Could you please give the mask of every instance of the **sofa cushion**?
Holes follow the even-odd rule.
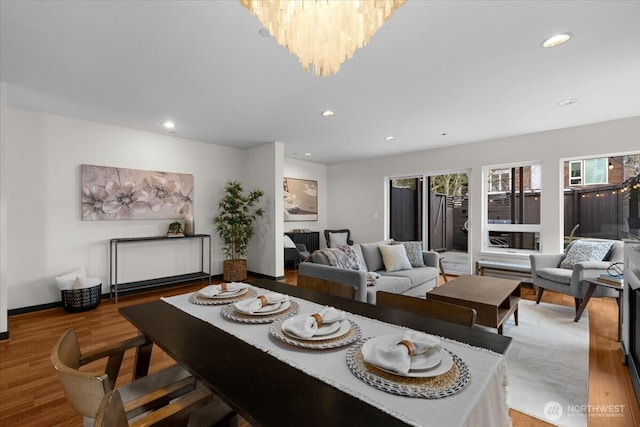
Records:
[[[431,267],[423,267],[421,268],[416,268],[408,270],[404,270],[391,272],[380,271],[378,272],[381,276],[381,278],[394,277],[403,277],[409,279],[411,283],[411,287],[417,286],[423,283],[431,280],[438,277],[438,269]]]
[[[614,241],[601,240],[603,241],[587,240],[578,240],[571,243],[564,258],[560,264],[560,268],[571,269],[576,263],[590,261],[600,261],[604,259],[610,251]]]
[[[373,243],[363,244],[360,245],[363,257],[368,270],[369,271],[376,271],[384,269],[384,265],[381,253],[377,246],[384,245],[389,245],[391,242],[391,240],[386,240]]]
[[[545,268],[536,270],[536,274],[541,278],[555,282],[562,283],[569,285],[571,281],[573,270],[568,269],[564,268]]]
[[[412,267],[421,267],[425,266],[423,257],[422,248],[422,242],[418,241],[409,241],[405,242],[394,242],[394,244],[399,245],[401,244],[405,247],[406,253]]]
[[[347,245],[348,232],[333,233],[335,232],[329,232],[329,239],[330,247],[335,247],[339,245]]]
[[[407,255],[404,245],[380,245],[378,248],[382,257],[385,270],[388,272],[411,269],[412,267]]]
[[[375,285],[367,287],[367,302],[375,305],[377,291],[384,291],[394,293],[401,293],[405,292],[411,288],[411,282],[407,277],[391,276],[381,276],[376,280]]]

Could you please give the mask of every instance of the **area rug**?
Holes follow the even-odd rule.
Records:
[[[507,402],[510,408],[558,426],[587,426],[589,347],[589,321],[586,309],[579,322],[573,322],[575,311],[573,307],[542,303],[536,305],[534,301],[521,300],[519,304],[519,325],[515,326],[513,317],[505,324],[503,334],[513,338],[512,344],[506,354],[507,366]]]

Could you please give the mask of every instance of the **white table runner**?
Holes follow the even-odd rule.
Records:
[[[230,321],[221,316],[222,305],[196,305],[188,302],[190,293],[162,299],[168,303],[193,316],[227,332],[298,369],[372,405],[414,426],[507,426],[511,425],[506,404],[506,370],[504,357],[494,352],[444,338],[442,345],[462,358],[468,365],[472,379],[463,390],[456,394],[445,398],[431,400],[394,395],[374,388],[357,379],[349,370],[346,363],[347,347],[328,350],[309,350],[278,342],[268,335],[270,324],[247,324]],[[347,317],[359,325],[364,337],[401,333],[405,328],[349,313]],[[300,305],[300,314],[318,312],[323,306],[303,299],[290,297]],[[258,288],[254,288],[260,293],[271,292]]]

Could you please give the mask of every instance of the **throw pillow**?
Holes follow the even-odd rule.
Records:
[[[577,240],[570,245],[565,256],[560,265],[561,268],[572,269],[576,263],[590,261],[602,261],[608,253],[613,245],[613,241]]]
[[[283,240],[284,244],[284,248],[296,248],[296,246],[295,244],[289,236],[285,234]]]
[[[422,250],[422,242],[418,241],[408,241],[406,242],[394,242],[394,244],[399,245],[399,244],[404,245],[406,252],[408,258],[412,267],[425,267]]]
[[[348,233],[344,232],[340,233],[335,233],[329,232],[329,239],[330,245],[331,247],[335,247],[339,245],[347,245],[347,237]]]
[[[404,245],[381,245],[379,248],[386,271],[389,272],[411,269],[412,267],[407,255]]]
[[[369,271],[376,271],[381,270],[385,268],[381,254],[379,248],[379,244],[373,243],[375,244],[360,244],[362,254],[365,261],[366,266]]]

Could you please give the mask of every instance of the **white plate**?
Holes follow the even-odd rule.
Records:
[[[314,341],[327,340],[339,337],[348,333],[351,329],[351,325],[349,321],[345,320],[339,322],[335,322],[331,324],[332,328],[338,328],[335,331],[327,333],[323,335],[315,335],[310,338],[303,338],[296,335],[290,332],[285,330],[285,324],[295,318],[294,317],[284,320],[282,327],[282,332],[287,335],[291,337],[299,340],[310,341]]]
[[[334,333],[340,329],[341,323],[338,321],[328,324],[324,324],[319,327],[314,335],[315,336],[325,336]]]
[[[291,304],[289,300],[288,300],[281,303],[271,304],[263,307],[255,312],[248,312],[241,309],[237,307],[238,302],[233,304],[233,308],[237,311],[247,315],[264,316],[275,314],[279,313],[288,309]]]
[[[410,371],[421,371],[431,369],[437,366],[441,361],[442,346],[438,345],[430,349],[424,353],[412,356],[411,359]]]
[[[198,295],[203,298],[208,298],[219,299],[230,298],[242,295],[249,291],[248,285],[242,284],[240,288],[235,290],[225,291],[221,292],[216,295],[212,296],[208,296],[198,292]]]
[[[439,351],[435,352],[440,358],[440,361],[431,368],[418,368],[429,364],[433,364],[436,356],[430,360],[428,356],[423,360],[417,359],[415,367],[413,360],[416,356],[412,357],[412,363],[410,371],[406,374],[401,373],[389,370],[376,365],[377,368],[395,375],[420,378],[439,376],[449,371],[453,365],[453,359],[447,351],[438,346]],[[375,346],[381,345],[386,346],[392,345],[399,342],[402,338],[400,335],[387,335],[372,338],[363,344],[362,349],[363,355],[369,354]]]

